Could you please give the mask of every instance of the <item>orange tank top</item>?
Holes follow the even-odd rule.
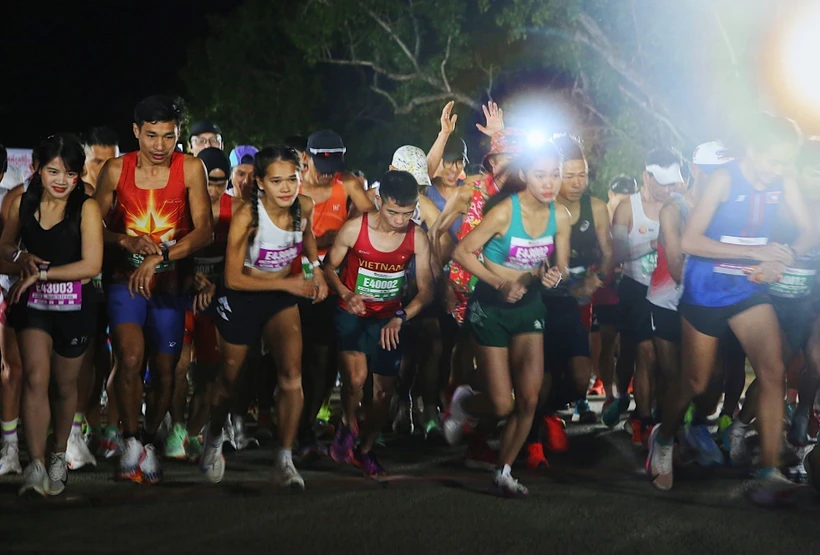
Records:
[[[347,203],[347,198],[341,174],[336,174],[331,186],[331,193],[328,199],[324,202],[315,204],[313,215],[313,230],[314,234],[317,238],[322,236],[329,231],[339,231],[348,218]],[[323,260],[326,254],[329,249],[323,248],[318,251],[320,260]]]
[[[155,243],[170,246],[174,244],[190,232],[192,225],[188,204],[184,176],[184,154],[177,152],[172,153],[168,182],[165,187],[157,189],[142,189],[136,186],[135,171],[139,152],[124,154],[122,170],[117,186],[116,195],[116,206],[107,221],[108,226],[112,231],[136,237],[145,235]],[[154,293],[173,293],[180,291],[182,273],[178,267],[178,261],[161,262],[157,267],[155,274]],[[117,281],[126,281],[130,275],[144,261],[142,256],[120,250],[120,259],[113,277]]]

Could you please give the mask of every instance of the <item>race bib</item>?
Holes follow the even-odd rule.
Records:
[[[29,289],[28,307],[37,310],[65,312],[68,311],[80,311],[82,304],[82,285],[80,281],[62,282],[52,282],[38,281]]]
[[[259,253],[254,263],[255,267],[264,271],[275,272],[290,267],[293,262],[300,254],[302,250],[302,241],[297,244],[283,248],[267,248],[264,243],[260,245]]]
[[[642,273],[647,276],[649,276],[653,273],[657,266],[658,262],[658,254],[656,250],[641,257],[640,261]]]
[[[384,302],[394,300],[400,298],[405,279],[405,271],[403,270],[396,272],[380,272],[359,268],[356,282],[355,293],[360,295],[367,296],[378,302]]]
[[[307,281],[313,279],[314,275],[314,270],[307,257],[303,256],[301,258],[301,263],[304,277]]]
[[[210,279],[215,278],[222,275],[224,271],[224,256],[216,256],[214,257],[194,257],[194,272],[203,274]]]
[[[817,270],[815,269],[807,269],[787,268],[784,272],[780,281],[770,284],[770,293],[778,297],[791,298],[800,298],[808,296],[811,290]]]
[[[520,270],[531,270],[538,267],[551,255],[554,248],[552,236],[535,239],[528,239],[511,237],[510,248],[504,265],[510,268]]]

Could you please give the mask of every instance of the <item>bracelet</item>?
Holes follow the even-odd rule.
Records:
[[[12,263],[16,263],[19,259],[23,252],[23,250],[18,248],[13,254],[11,259]]]
[[[318,268],[321,266],[321,262],[319,260],[317,260],[309,263],[312,268]]]
[[[498,291],[500,291],[508,281],[509,280],[504,280],[500,286],[495,289]]]

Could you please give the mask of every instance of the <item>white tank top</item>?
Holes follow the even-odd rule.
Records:
[[[632,228],[628,235],[628,260],[624,264],[623,270],[625,275],[642,284],[648,286],[653,272],[657,264],[657,249],[651,247],[650,243],[657,240],[660,227],[658,221],[649,219],[644,211],[640,192],[629,196],[632,208]]]
[[[248,247],[244,266],[267,272],[277,272],[290,267],[294,261],[299,257],[302,251],[303,232],[307,223],[306,219],[301,218],[300,231],[283,230],[276,226],[270,218],[260,198],[258,202],[258,210],[259,226],[253,241]]]

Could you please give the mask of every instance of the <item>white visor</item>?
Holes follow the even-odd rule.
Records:
[[[652,175],[660,185],[671,185],[684,182],[681,172],[680,164],[675,163],[667,167],[663,167],[654,164],[646,166],[646,171]]]

